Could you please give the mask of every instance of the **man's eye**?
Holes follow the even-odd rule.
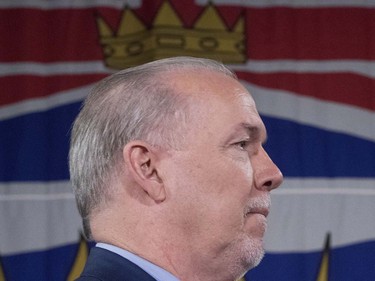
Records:
[[[248,145],[249,145],[249,141],[242,141],[238,142],[235,144],[243,150],[247,149]]]

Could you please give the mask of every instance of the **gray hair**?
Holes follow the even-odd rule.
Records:
[[[70,173],[78,209],[83,221],[84,234],[90,239],[91,235],[89,219],[93,211],[110,198],[110,183],[122,161],[122,150],[127,143],[133,140],[142,140],[154,145],[169,148],[177,148],[183,138],[183,128],[188,127],[187,120],[189,103],[184,96],[174,92],[166,76],[161,75],[167,72],[188,69],[199,69],[215,71],[235,78],[235,74],[219,62],[207,59],[187,57],[176,57],[156,61],[120,71],[100,81],[91,91],[85,101],[81,111],[75,121],[72,129],[71,142],[69,157]]]

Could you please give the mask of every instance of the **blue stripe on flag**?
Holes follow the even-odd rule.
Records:
[[[58,107],[44,112],[35,113],[0,122],[0,156],[0,181],[43,181],[68,179],[69,175],[67,161],[69,146],[70,131],[72,123],[80,108],[80,103],[76,103],[65,106]]]
[[[278,164],[284,175],[288,177],[375,177],[375,167],[373,163],[375,156],[375,143],[348,135],[329,131],[284,120],[262,116],[268,132],[268,140],[265,146],[266,149],[276,164]]]
[[[285,253],[275,254],[267,253],[259,266],[249,272],[246,276],[246,280],[257,281],[288,281],[293,280],[316,281],[320,266],[322,252],[313,252],[309,253]],[[328,265],[329,276],[328,280],[353,281],[353,280],[370,281],[375,280],[375,268],[374,264],[375,258],[375,241],[371,241],[358,244],[342,247],[332,249],[330,253],[329,266]]]
[[[286,177],[375,177],[375,168],[372,164],[375,156],[375,143],[347,135],[328,131],[283,120],[267,117],[263,117],[267,127],[269,137],[266,148],[273,159],[279,166]],[[45,112],[35,113],[0,122],[0,156],[0,181],[34,181],[65,180],[69,178],[67,159],[69,144],[69,137],[71,125],[80,108],[81,102],[55,108]]]
[[[32,252],[28,252],[28,253],[2,257],[3,267],[5,276],[5,280],[20,281],[31,281],[35,280],[42,281],[66,281],[75,259],[75,256],[78,250],[78,244],[51,249],[46,251]]]

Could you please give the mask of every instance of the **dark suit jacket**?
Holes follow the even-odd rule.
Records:
[[[91,250],[84,269],[81,275],[77,280],[80,281],[157,281],[138,266],[128,260],[117,254],[101,248],[93,247]]]

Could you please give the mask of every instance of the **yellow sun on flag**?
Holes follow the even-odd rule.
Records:
[[[5,281],[6,280],[5,277],[2,264],[0,259],[0,281]]]
[[[73,281],[78,278],[83,270],[84,267],[87,260],[88,254],[88,246],[86,241],[83,236],[81,236],[79,246],[76,257],[71,270],[67,279],[67,281]]]
[[[325,246],[323,251],[319,269],[316,281],[329,281],[329,270],[330,250],[330,234],[328,233],[326,237]]]

